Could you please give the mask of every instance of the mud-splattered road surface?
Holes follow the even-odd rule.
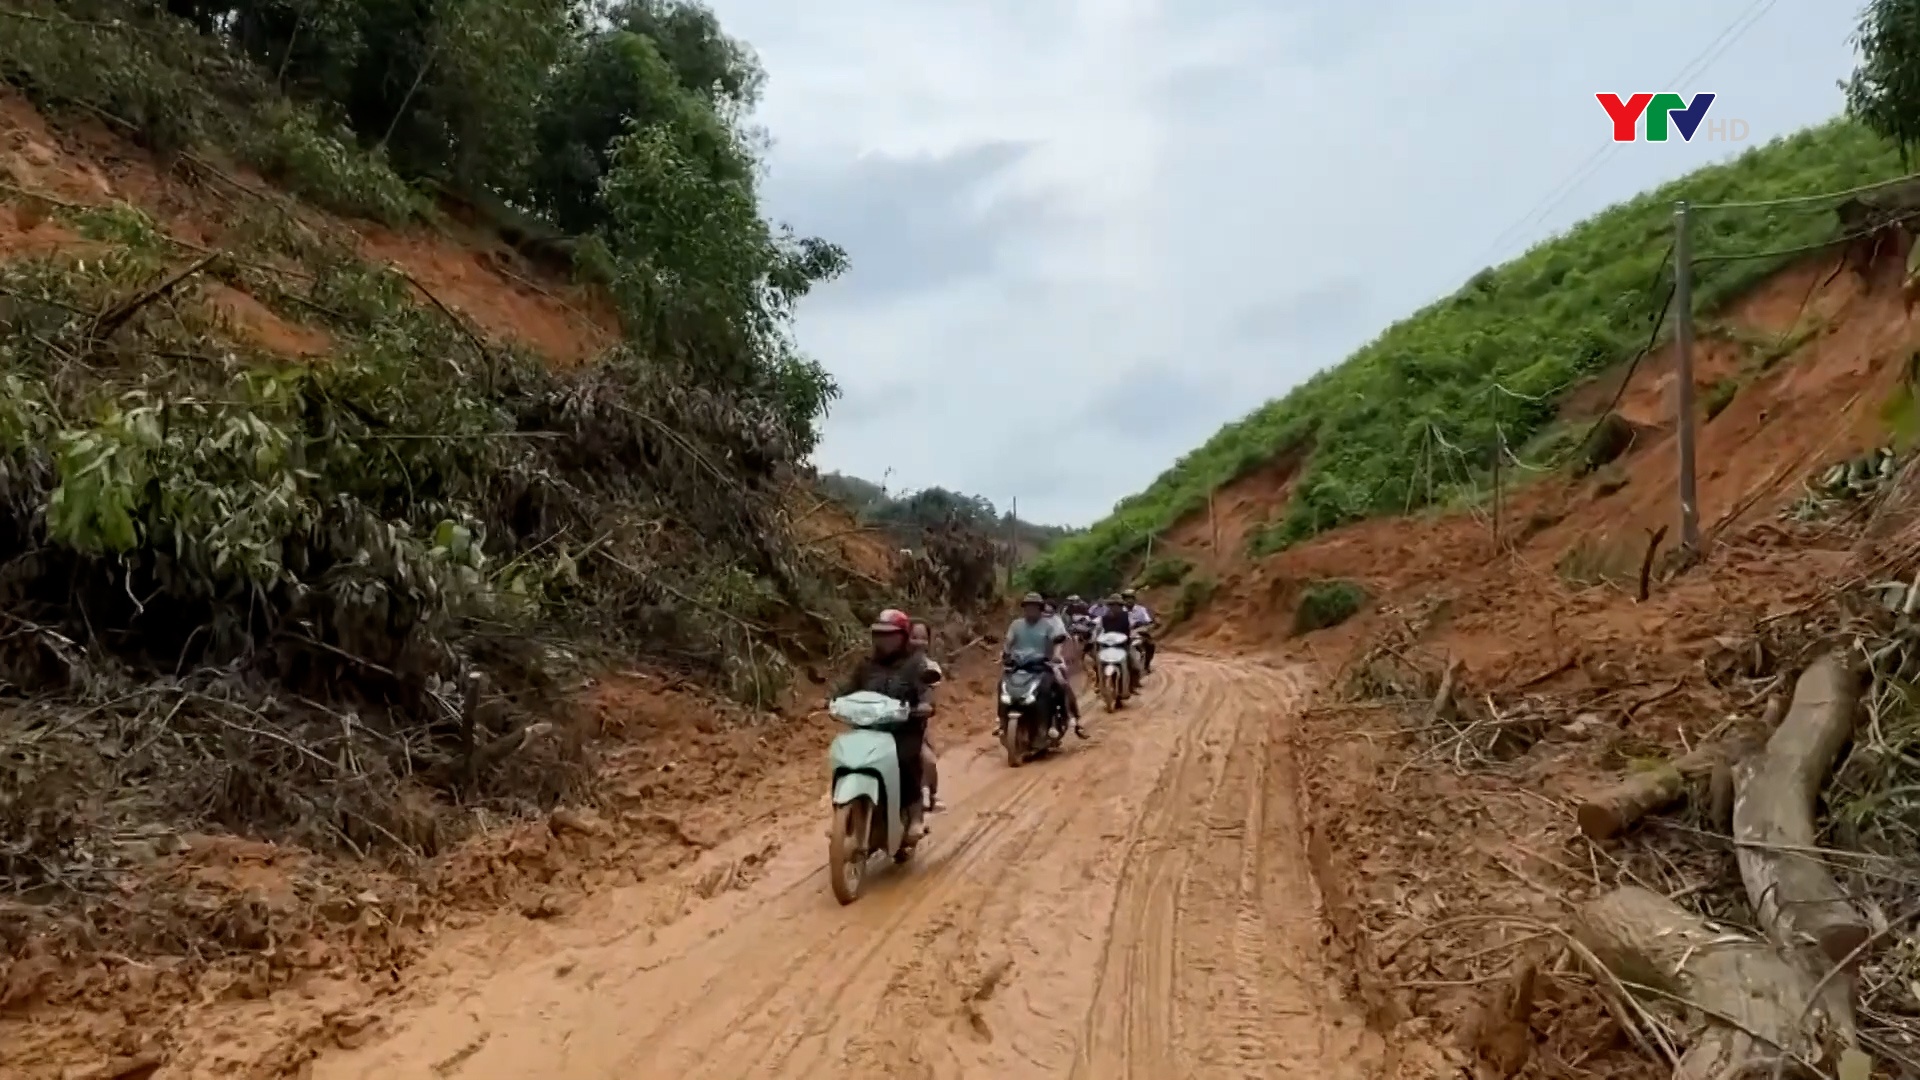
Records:
[[[489,1080],[663,1077],[1191,1078],[1308,1077],[1343,1080],[1371,1075],[1375,1048],[1360,1019],[1338,1000],[1321,962],[1316,890],[1307,867],[1289,737],[1305,676],[1256,664],[1169,655],[1134,704],[1114,717],[1089,708],[1091,740],[1014,770],[983,737],[943,750],[945,812],[911,864],[874,872],[860,901],[841,908],[824,881],[826,804],[708,856],[708,866],[670,897],[640,889],[590,904],[555,924],[528,924],[517,941],[496,929],[452,946],[416,976],[372,1043],[314,1061],[315,1080]]]

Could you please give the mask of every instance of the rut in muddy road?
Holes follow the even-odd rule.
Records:
[[[1305,687],[1300,673],[1189,656],[1170,656],[1127,711],[1092,715],[1093,739],[1014,771],[983,736],[944,750],[946,811],[912,863],[877,873],[856,905],[838,906],[825,883],[825,807],[792,815],[752,842],[762,858],[713,853],[714,869],[687,894],[665,900],[636,894],[581,913],[534,946],[492,938],[468,942],[422,978],[375,1043],[314,1061],[316,1080],[413,1078],[804,1077],[830,1070],[871,1077],[1364,1077],[1372,1048],[1362,1020],[1338,999],[1321,961],[1317,897],[1305,855],[1288,732]],[[645,929],[661,902],[685,905],[664,928]]]

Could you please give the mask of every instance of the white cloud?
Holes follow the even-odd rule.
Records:
[[[1741,148],[1720,142],[1621,145],[1551,212],[1492,252],[1488,246],[1608,142],[1595,91],[1715,91],[1712,119],[1745,119],[1754,143],[1826,119],[1841,108],[1837,82],[1851,70],[1854,5],[1826,0],[1780,0],[1696,79],[1669,83],[1755,4],[1753,0],[1629,1],[1596,9],[1519,0],[1462,0],[1449,4],[1332,0],[971,0],[967,4],[881,3],[876,0],[713,0],[725,26],[757,48],[771,78],[758,119],[774,136],[766,195],[774,215],[848,246],[854,269],[802,305],[798,335],[848,392],[827,423],[819,464],[909,487],[938,484],[1006,503],[1017,495],[1024,517],[1087,524],[1225,423],[1345,356],[1396,319],[1601,207]]]

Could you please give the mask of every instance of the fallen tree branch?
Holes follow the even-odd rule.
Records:
[[[1649,539],[1639,570],[1636,600],[1643,602],[1649,598],[1651,574],[1657,551],[1668,530],[1668,526],[1662,524],[1658,529],[1650,532]]]
[[[1460,675],[1463,669],[1463,662],[1456,658],[1448,664],[1430,708],[1428,720],[1430,726],[1445,725],[1450,727],[1455,724],[1459,712],[1456,690]]]
[[[217,251],[206,255],[166,278],[156,285],[102,312],[95,320],[89,336],[97,342],[105,342],[139,310],[168,294],[181,283],[205,269],[222,255]]]
[[[1865,917],[1834,880],[1824,862],[1802,851],[1815,845],[1817,838],[1814,819],[1820,788],[1852,733],[1859,693],[1857,674],[1839,654],[1821,655],[1799,678],[1788,713],[1761,753],[1735,766],[1732,823],[1740,876],[1762,926],[1776,943],[1791,952],[1811,943],[1834,964],[1849,956],[1871,933]]]

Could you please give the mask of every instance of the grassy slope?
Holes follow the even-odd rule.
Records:
[[[1491,466],[1497,424],[1511,446],[1540,432],[1553,416],[1553,399],[1572,383],[1629,357],[1642,347],[1671,275],[1653,283],[1671,242],[1672,204],[1682,197],[1701,204],[1766,199],[1840,190],[1900,174],[1893,147],[1850,122],[1837,121],[1771,143],[1610,208],[1501,267],[1483,271],[1455,293],[1400,321],[1351,357],[1225,427],[1086,533],[1058,543],[1029,570],[1034,583],[1049,590],[1091,592],[1112,586],[1153,536],[1204,504],[1208,493],[1294,446],[1313,447],[1294,497],[1253,541],[1257,550],[1274,550],[1351,520],[1424,502],[1427,491],[1408,492],[1432,424],[1446,442],[1463,451],[1462,472]],[[1826,240],[1836,229],[1830,202],[1788,209],[1727,211],[1703,216],[1695,227],[1696,255],[1761,252]],[[1696,311],[1710,311],[1779,268],[1782,258],[1704,263],[1697,268]]]

